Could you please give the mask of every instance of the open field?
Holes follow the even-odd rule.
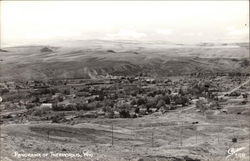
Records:
[[[246,156],[242,158],[233,155],[231,158],[237,160],[249,160],[249,115],[245,116],[234,114],[226,114],[219,111],[204,115],[196,112],[194,108],[185,111],[179,110],[173,111],[164,115],[158,114],[132,119],[92,119],[86,120],[81,123],[73,125],[65,124],[52,124],[44,122],[32,122],[24,124],[11,124],[2,126],[3,158],[9,158],[5,160],[20,160],[13,156],[15,151],[26,153],[46,153],[50,152],[59,153],[80,153],[83,151],[87,151],[93,155],[93,157],[85,157],[80,160],[137,160],[141,158],[145,160],[181,160],[189,160],[186,158],[201,160],[226,160],[229,148],[246,148],[241,152]],[[249,110],[249,104],[241,107],[245,110]],[[232,142],[232,138],[238,138],[237,144]],[[113,146],[112,143],[112,126],[113,124]],[[194,122],[198,122],[198,124],[191,124]],[[36,158],[35,160],[44,160]]]

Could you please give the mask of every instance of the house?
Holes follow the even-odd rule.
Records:
[[[42,103],[40,106],[40,108],[45,108],[52,109],[52,103]]]
[[[147,81],[146,82],[151,84],[155,84],[156,83],[155,79],[149,78],[145,80]]]

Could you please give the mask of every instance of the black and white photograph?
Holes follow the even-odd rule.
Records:
[[[108,1],[95,0],[91,1],[83,0],[72,1],[68,0],[0,0],[0,161],[250,161],[250,64],[249,41],[249,0],[137,0]]]

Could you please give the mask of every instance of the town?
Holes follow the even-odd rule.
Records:
[[[215,74],[209,77],[200,75],[192,76],[161,78],[157,79],[143,76],[113,76],[109,75],[105,77],[94,79],[68,79],[40,81],[23,81],[11,82],[5,81],[0,84],[1,116],[1,125],[5,122],[14,122],[23,123],[31,121],[49,121],[56,123],[68,122],[73,124],[81,122],[82,119],[89,118],[108,118],[112,119],[119,118],[135,118],[154,113],[158,113],[163,114],[175,109],[187,106],[194,105],[197,111],[204,112],[207,110],[221,110],[226,113],[227,111],[223,109],[223,102],[231,97],[238,99],[241,104],[246,104],[249,99],[249,89],[241,84],[249,80],[249,75],[244,75],[240,76],[236,75],[231,75],[223,76]],[[238,86],[237,90],[230,91]]]

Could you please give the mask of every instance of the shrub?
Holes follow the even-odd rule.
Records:
[[[138,106],[135,110],[135,113],[139,114],[140,110],[140,108]]]
[[[132,106],[129,104],[123,103],[125,104],[123,104],[119,106],[118,107],[119,113],[121,118],[130,118],[130,114],[129,111],[131,110]]]
[[[165,101],[161,99],[157,102],[156,108],[159,109],[164,106],[165,106]]]
[[[174,96],[173,99],[175,105],[182,104],[180,105],[185,106],[188,102],[189,104],[189,101],[187,97],[183,96]]]
[[[121,110],[119,113],[121,118],[130,118],[130,114],[129,111],[125,110]]]
[[[102,101],[102,106],[107,106],[114,107],[114,102],[113,101],[109,99],[104,99],[106,100]]]
[[[64,113],[60,113],[55,115],[52,117],[52,123],[59,123],[65,120],[65,116],[64,118],[65,114]]]
[[[114,111],[108,111],[106,114],[107,117],[110,118],[114,118],[115,114]]]
[[[149,99],[146,103],[146,107],[148,111],[150,108],[151,108],[156,106],[158,101],[157,102],[157,98],[152,98],[154,99]]]
[[[106,106],[102,108],[102,111],[105,112],[112,112],[113,110],[110,106]]]
[[[130,104],[132,105],[136,105],[136,101],[137,100],[133,99]]]
[[[47,113],[48,110],[49,112],[49,109],[48,108],[44,108],[36,107],[38,108],[34,108],[34,110],[32,114],[35,116],[37,116],[41,117]]]
[[[131,96],[135,97],[136,95],[137,97],[137,91],[132,91],[131,94]]]
[[[244,66],[249,66],[250,65],[250,61],[247,59],[243,59],[241,63],[241,64],[244,68]]]
[[[147,100],[144,98],[139,98],[137,101],[137,105],[139,106],[140,105],[146,104]]]
[[[95,101],[96,102],[92,102],[88,104],[87,105],[87,109],[85,110],[93,110],[102,106],[101,105],[99,102]]]
[[[66,90],[66,88],[63,92],[63,94],[68,95],[70,95],[70,90]]]
[[[75,104],[70,104],[66,105],[62,104],[53,104],[52,109],[54,111],[73,111],[77,110],[77,108]]]
[[[4,95],[4,94],[9,92],[9,90],[5,88],[4,89],[0,89],[0,95]]]
[[[88,104],[84,103],[80,103],[76,105],[76,108],[78,111],[82,110],[87,111],[91,109],[89,107]]]
[[[29,103],[25,106],[27,110],[28,109],[31,109],[35,107],[37,105],[33,103]]]
[[[39,103],[40,101],[39,97],[34,97],[34,99],[33,97],[31,102],[34,103]]]
[[[76,105],[74,104],[69,104],[67,105],[66,105],[64,109],[66,110],[64,111],[75,111],[76,109]]]
[[[205,112],[208,108],[208,106],[207,106],[205,101],[203,100],[198,100],[196,103],[196,108],[199,109],[200,109],[200,110],[204,115]]]
[[[164,95],[162,99],[166,102],[164,103],[169,105],[171,103],[170,98],[168,95]]]
[[[231,96],[240,96],[242,94],[240,92],[236,91],[233,92],[228,95]]]
[[[117,53],[113,50],[107,50],[107,52],[112,53]]]

